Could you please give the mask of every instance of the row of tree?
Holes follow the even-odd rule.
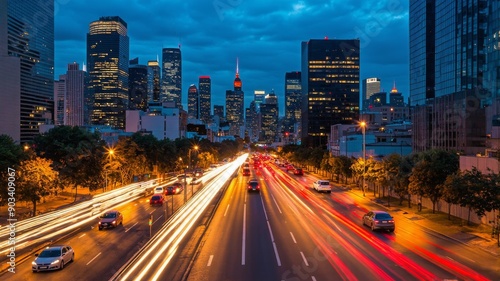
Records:
[[[384,197],[386,190],[390,190],[399,196],[401,205],[405,198],[411,207],[411,196],[415,196],[429,198],[433,204],[433,212],[435,212],[436,205],[441,199],[448,203],[450,215],[451,205],[455,204],[469,208],[469,217],[473,210],[480,218],[487,212],[494,210],[500,211],[500,174],[491,172],[483,173],[475,168],[470,171],[459,171],[459,156],[455,153],[442,150],[431,150],[404,156],[397,154],[388,155],[379,160],[369,157],[365,161],[361,158],[350,158],[345,156],[333,157],[325,150],[318,148],[310,148],[290,145],[283,148],[279,155],[297,163],[302,163],[330,173],[337,181],[346,183],[350,180],[354,182],[364,190],[363,179],[373,187],[374,193],[378,191],[378,195]]]
[[[11,168],[16,170],[15,182],[16,188],[15,196],[17,201],[27,201],[33,203],[33,213],[36,213],[36,205],[43,197],[57,192],[68,187],[75,188],[75,201],[80,187],[87,187],[91,191],[108,186],[122,185],[151,176],[160,176],[185,169],[189,165],[204,168],[225,158],[232,157],[238,153],[243,147],[243,141],[224,141],[220,143],[213,143],[205,139],[193,139],[159,140],[151,135],[136,133],[129,137],[120,137],[113,147],[105,143],[98,132],[92,133],[80,127],[64,126],[58,126],[45,133],[36,137],[32,143],[23,145],[16,144],[10,136],[0,135],[0,183],[3,187],[0,196],[0,204],[5,205],[9,196],[7,170]]]

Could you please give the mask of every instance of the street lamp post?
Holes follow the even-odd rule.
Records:
[[[360,124],[360,125],[362,128],[363,145],[362,149],[363,157],[363,177],[362,188],[363,196],[365,196],[365,180],[366,162],[366,131],[365,133],[366,124],[363,120]]]

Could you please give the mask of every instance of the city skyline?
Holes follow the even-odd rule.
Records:
[[[359,1],[349,6],[344,3],[313,4],[306,1],[291,3],[287,1],[266,2],[256,1],[251,2],[235,1],[160,1],[144,5],[131,3],[123,6],[119,1],[108,1],[94,5],[88,1],[73,0],[69,1],[55,1],[55,78],[64,73],[69,62],[85,63],[85,39],[90,22],[102,16],[119,16],[127,22],[130,41],[130,58],[138,57],[143,64],[150,60],[161,59],[162,48],[173,48],[181,46],[183,63],[182,84],[182,103],[187,109],[187,91],[190,84],[197,84],[199,76],[206,75],[212,77],[212,105],[225,105],[225,91],[232,89],[237,57],[245,96],[245,108],[249,106],[254,90],[274,91],[278,97],[280,116],[284,116],[284,85],[286,72],[300,71],[300,48],[303,41],[322,38],[339,39],[360,38],[361,79],[378,76],[381,80],[381,90],[390,91],[394,82],[405,97],[409,97],[408,70],[408,4],[391,1],[383,1],[373,5],[368,1]],[[151,11],[159,13],[154,15]]]

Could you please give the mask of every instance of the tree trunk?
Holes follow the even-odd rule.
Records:
[[[411,208],[411,194],[408,194],[408,208]]]
[[[470,219],[471,211],[471,207],[469,207],[468,210],[468,214],[467,225],[470,225]]]
[[[36,216],[36,212],[37,200],[32,200],[33,208],[33,210],[32,217]]]
[[[74,201],[75,203],[77,201],[77,197],[78,193],[77,194],[78,186],[79,185],[75,185],[75,196]]]

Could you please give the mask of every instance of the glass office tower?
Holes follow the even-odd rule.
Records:
[[[200,119],[206,124],[210,123],[211,117],[211,80],[210,76],[200,76],[199,79],[199,87],[198,85],[199,93],[199,101]]]
[[[54,1],[22,1],[9,0],[0,2],[0,84],[2,88],[0,92],[0,101],[2,105],[0,128],[0,134],[5,134],[22,143],[32,141],[34,136],[38,135],[40,125],[53,123],[54,114]]]
[[[340,124],[357,124],[359,116],[359,97],[360,49],[359,39],[346,40],[328,39],[312,39],[307,42],[302,42],[302,68],[301,75],[303,99],[302,104],[302,144],[312,147],[326,146],[331,125]]]
[[[486,137],[490,129],[487,129],[486,110],[491,102],[491,90],[486,79],[494,69],[487,67],[487,56],[486,41],[488,29],[492,27],[490,21],[497,22],[498,18],[492,19],[489,10],[496,4],[483,0],[436,1],[424,0],[410,1],[410,104],[414,107],[413,122],[413,151],[424,151],[432,148],[450,150],[466,154],[473,154],[484,152]]]
[[[127,25],[125,21],[116,15],[109,17],[102,17],[98,20],[90,23],[89,32],[87,35],[87,68],[89,76],[89,90],[92,97],[92,103],[91,124],[96,125],[105,125],[121,129],[125,128],[125,112],[128,108],[128,94],[129,38],[127,35]]]
[[[182,108],[182,67],[181,52],[180,48],[163,48],[162,53],[162,79],[161,94],[160,101],[175,102],[178,108]]]

